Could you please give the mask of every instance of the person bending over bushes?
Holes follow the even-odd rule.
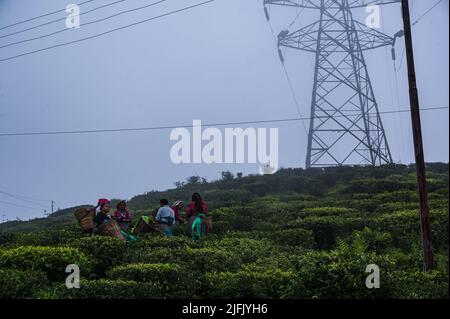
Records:
[[[173,211],[174,211],[175,215],[175,220],[174,224],[176,225],[185,223],[184,222],[180,215],[180,211],[183,209],[184,205],[183,201],[179,200],[177,200],[170,206]]]
[[[175,221],[175,215],[174,211],[170,208],[169,203],[167,199],[161,199],[160,202],[160,207],[156,215],[156,222],[158,223],[158,227],[159,231],[169,237],[172,237],[172,228]]]

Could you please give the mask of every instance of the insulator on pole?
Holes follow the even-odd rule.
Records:
[[[280,58],[280,61],[284,64],[285,61],[284,56],[281,50],[282,49],[278,49],[278,53]]]
[[[395,61],[396,61],[396,54],[395,49],[393,46],[391,49],[392,60]]]
[[[264,6],[264,11],[267,21],[270,21],[270,16],[268,10],[266,6]]]
[[[404,30],[400,30],[400,31],[395,34],[394,33],[393,41],[392,45],[395,46],[396,42],[396,39],[399,38],[403,37],[404,35]]]

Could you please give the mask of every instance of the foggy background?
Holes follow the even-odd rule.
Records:
[[[299,117],[285,74],[279,60],[274,38],[263,12],[262,0],[218,0],[207,5],[152,21],[87,41],[49,50],[0,63],[0,133],[81,130],[137,127],[190,125],[195,118],[205,123],[215,123],[278,119]],[[192,175],[199,175],[210,180],[219,179],[221,171],[229,170],[234,173],[257,174],[260,166],[253,164],[173,164],[168,154],[174,142],[169,141],[170,130],[73,135],[0,137],[0,191],[41,200],[55,200],[55,209],[84,204],[95,204],[99,197],[127,199],[147,191],[173,188],[174,183]],[[449,103],[448,0],[444,0],[413,27],[413,36],[420,102],[422,107],[447,107]],[[82,26],[87,22],[156,1],[128,0],[81,17],[81,28],[69,30],[47,38],[0,49],[0,59],[99,33],[202,1],[169,0],[154,7],[127,14],[97,24]],[[400,38],[396,46],[398,73],[394,69],[389,47],[366,52],[365,57],[381,112],[409,108],[406,62],[401,56],[404,51],[404,39]],[[447,110],[422,111],[425,158],[427,162],[448,162],[449,128]],[[283,167],[304,167],[307,137],[301,122],[283,122],[253,126],[252,127],[279,127],[279,164]],[[304,117],[309,116],[313,76],[314,54],[290,50],[286,52],[286,64]],[[414,163],[410,113],[382,114],[382,118],[395,163]],[[71,2],[56,0],[0,0],[0,28],[19,21],[63,8]],[[42,217],[45,208],[50,211],[49,201],[25,201],[0,193],[0,218],[7,219]],[[381,31],[391,36],[402,28],[400,4],[382,6]],[[294,9],[271,7],[271,18],[276,34],[291,24],[298,12]],[[65,28],[65,22],[61,21],[41,28],[0,39],[0,46]],[[67,15],[63,12],[0,31],[0,36]],[[412,0],[412,22],[438,1]],[[304,10],[289,30],[293,31],[317,18],[316,10]],[[82,12],[106,4],[113,0],[97,0],[80,7]],[[354,14],[363,23],[365,18],[364,10],[356,10]]]

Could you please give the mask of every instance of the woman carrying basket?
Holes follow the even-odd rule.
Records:
[[[111,208],[110,205],[110,201],[107,199],[99,199],[98,204],[96,210],[96,214],[94,218],[94,227],[93,234],[96,234],[98,227],[107,222],[112,218],[109,214]]]

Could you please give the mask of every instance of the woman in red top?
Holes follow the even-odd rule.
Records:
[[[208,210],[207,204],[203,200],[200,194],[196,192],[192,196],[192,200],[189,204],[186,210],[186,215],[188,219],[192,217],[196,217],[198,213],[203,213],[207,216],[209,215]]]
[[[209,216],[208,208],[206,203],[204,202],[199,193],[194,193],[191,200],[192,200],[189,204],[186,210],[186,216],[189,221],[188,225],[188,230],[194,240],[204,240],[206,233],[208,233],[208,227],[205,222],[205,217]]]
[[[113,217],[118,223],[121,229],[126,230],[128,230],[132,219],[132,216],[128,209],[125,201],[121,201],[117,204],[116,208],[117,208],[113,215]]]

